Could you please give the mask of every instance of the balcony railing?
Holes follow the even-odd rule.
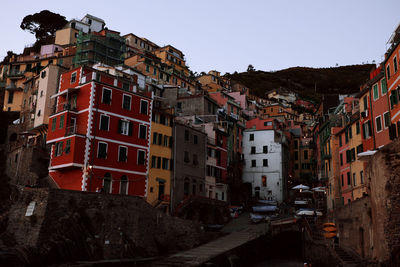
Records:
[[[66,136],[72,135],[77,133],[77,125],[75,124],[71,125],[66,127],[65,137]]]

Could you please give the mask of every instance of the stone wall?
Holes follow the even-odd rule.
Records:
[[[339,228],[339,233],[340,245],[350,249],[369,260],[380,262],[389,266],[400,266],[400,140],[397,140],[387,145],[370,158],[365,172],[368,191],[368,196],[350,203],[336,210],[335,215],[337,225]]]
[[[373,254],[374,246],[372,240],[372,217],[370,201],[370,197],[364,197],[354,201],[349,204],[336,209],[335,212],[335,219],[339,232],[339,242],[340,246],[351,249],[363,258],[369,259],[373,259]]]
[[[79,260],[85,260],[123,258],[137,258],[161,255],[175,251],[191,248],[199,244],[204,236],[200,226],[195,223],[166,215],[152,207],[142,199],[138,197],[104,194],[52,189],[25,189],[18,202],[11,208],[6,236],[2,235],[3,249],[13,249],[19,252],[19,258],[25,258],[31,264],[39,263],[46,264]],[[27,206],[35,200],[35,208],[32,216],[25,216]]]

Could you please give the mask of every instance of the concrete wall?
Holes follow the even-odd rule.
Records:
[[[19,200],[10,210],[9,221],[7,231],[9,248],[14,248],[32,264],[46,265],[52,263],[80,260],[123,258],[137,258],[153,256],[190,248],[198,244],[203,236],[199,227],[192,222],[169,216],[153,208],[141,198],[137,197],[63,190],[35,189],[25,189]],[[35,208],[32,216],[25,216],[28,204],[35,201]]]
[[[199,131],[185,125],[179,123],[175,123],[174,136],[174,154],[175,164],[174,173],[175,171],[174,179],[172,183],[172,195],[171,204],[174,209],[185,197],[184,186],[185,188],[185,181],[188,181],[188,195],[196,195],[205,196],[206,192],[205,190],[206,158],[207,137],[205,133]],[[184,159],[185,155],[185,150],[189,155],[189,161],[186,163]],[[197,154],[198,164],[193,164],[194,154]],[[189,140],[185,140],[185,131],[189,131]],[[197,135],[197,144],[194,144],[194,135]],[[195,187],[195,192],[192,191]]]

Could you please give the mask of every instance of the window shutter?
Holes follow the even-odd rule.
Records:
[[[118,123],[118,130],[117,128],[118,132],[118,133],[122,133],[122,120],[119,120]]]
[[[128,133],[129,136],[132,136],[133,128],[133,123],[131,122],[129,122],[129,126]]]

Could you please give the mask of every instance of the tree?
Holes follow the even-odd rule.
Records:
[[[25,16],[22,21],[20,27],[21,29],[26,30],[35,35],[37,41],[45,40],[49,37],[54,36],[55,32],[65,26],[68,21],[66,20],[64,16],[60,15],[61,14],[54,13],[48,10],[42,10],[41,12]]]
[[[254,66],[251,64],[249,66],[248,64],[247,72],[254,72],[255,70]]]

